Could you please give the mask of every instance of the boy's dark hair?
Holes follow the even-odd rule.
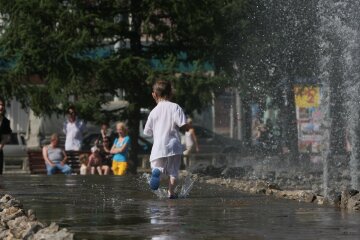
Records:
[[[75,106],[74,105],[70,105],[67,109],[66,113],[67,111],[67,113],[71,110],[75,112],[76,112]]]
[[[153,92],[159,97],[170,97],[172,93],[172,89],[171,84],[169,81],[162,80],[158,80],[154,83],[153,88]]]

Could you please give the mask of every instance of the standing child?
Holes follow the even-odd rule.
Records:
[[[190,163],[190,156],[193,151],[199,152],[199,148],[197,138],[195,132],[195,130],[192,124],[192,119],[190,118],[187,119],[188,128],[185,133],[185,151],[183,152],[184,158],[184,163],[185,167],[188,167]]]
[[[118,134],[118,136],[114,141],[114,143],[110,151],[111,154],[114,154],[113,159],[112,166],[112,170],[115,176],[116,175],[124,175],[126,172],[128,166],[127,161],[127,156],[130,143],[130,139],[127,135],[127,129],[124,123],[123,122],[119,122],[116,126],[116,130]]]
[[[183,150],[180,139],[179,132],[179,128],[186,128],[186,118],[184,113],[180,106],[169,101],[171,97],[172,91],[170,82],[159,80],[153,85],[153,90],[152,95],[157,105],[150,113],[144,129],[144,135],[153,136],[154,141],[150,157],[152,172],[150,183],[150,188],[153,190],[157,190],[160,183],[160,174],[162,173],[169,176],[168,198],[172,199],[177,197],[174,192],[181,162],[181,157]]]
[[[80,175],[87,175],[89,171],[88,167],[88,163],[89,155],[87,154],[81,154],[79,157],[79,161],[81,165],[80,168]]]

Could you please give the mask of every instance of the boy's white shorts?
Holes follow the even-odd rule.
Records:
[[[174,155],[172,156],[155,159],[151,161],[151,169],[158,168],[162,173],[174,178],[177,178],[178,176],[179,171],[181,162],[181,155]]]

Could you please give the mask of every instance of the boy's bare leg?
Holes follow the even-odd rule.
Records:
[[[175,192],[174,192],[176,185],[176,178],[175,178],[171,176],[170,175],[169,183],[169,187],[168,191],[170,195],[175,195]]]
[[[91,167],[91,175],[94,175],[95,173],[95,167]]]

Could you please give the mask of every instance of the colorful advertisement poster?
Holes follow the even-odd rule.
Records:
[[[319,106],[320,104],[320,87],[316,86],[295,86],[294,90],[295,92],[295,98],[297,119],[299,151],[302,153],[320,153],[321,149],[321,144],[322,138],[320,129],[321,119],[321,114]]]

